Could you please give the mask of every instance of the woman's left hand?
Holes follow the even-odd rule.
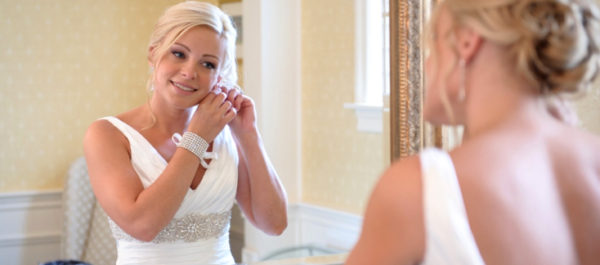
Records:
[[[236,199],[241,209],[248,220],[264,232],[271,235],[281,235],[287,226],[287,197],[284,189],[280,182],[276,172],[268,158],[257,127],[255,105],[251,98],[242,94],[236,85],[226,86],[221,86],[221,91],[227,94],[227,100],[231,102],[233,107],[237,112],[235,118],[229,122],[229,126],[235,139],[239,156],[238,175],[238,183]]]
[[[227,94],[227,100],[231,102],[234,109],[236,109],[237,113],[236,117],[229,123],[231,129],[234,135],[238,137],[250,133],[256,133],[257,128],[256,123],[256,113],[253,100],[250,97],[243,95],[239,89],[230,87],[221,87],[222,91]]]

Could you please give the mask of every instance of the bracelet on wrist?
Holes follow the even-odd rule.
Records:
[[[192,132],[187,131],[182,136],[176,132],[172,137],[173,142],[179,147],[183,148],[189,151],[198,157],[202,163],[202,161],[209,146],[208,142],[198,135]]]

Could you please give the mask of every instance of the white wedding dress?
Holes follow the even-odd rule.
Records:
[[[426,236],[426,247],[423,265],[435,265],[439,264],[454,265],[485,265],[482,258],[470,227],[456,172],[451,158],[447,152],[433,148],[427,148],[420,153],[420,158],[423,183],[424,212]]]
[[[237,150],[229,128],[225,127],[221,133],[214,139],[213,150],[214,156],[201,182],[195,190],[189,189],[180,207],[171,222],[150,242],[143,242],[133,238],[123,231],[109,218],[109,221],[113,235],[117,241],[117,265],[134,264],[155,265],[178,264],[234,264],[229,245],[229,226],[232,206],[236,195],[238,171],[238,159]],[[145,188],[152,184],[166,167],[167,163],[154,147],[136,130],[116,117],[105,117],[104,119],[110,122],[126,136],[130,144],[132,164]]]

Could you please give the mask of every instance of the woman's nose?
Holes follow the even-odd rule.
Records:
[[[181,68],[180,72],[182,76],[183,77],[189,79],[195,79],[197,76],[197,74],[195,66],[190,64],[186,64]]]

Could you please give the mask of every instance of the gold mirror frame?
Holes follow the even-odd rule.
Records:
[[[441,138],[441,131],[435,128],[431,129],[424,124],[422,115],[424,91],[423,87],[424,81],[423,74],[424,56],[422,34],[424,30],[424,24],[431,5],[431,0],[389,0],[390,16],[390,135],[390,148],[392,161],[417,153],[425,146],[431,143],[437,144]]]

